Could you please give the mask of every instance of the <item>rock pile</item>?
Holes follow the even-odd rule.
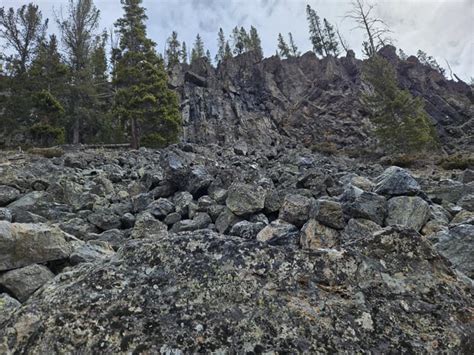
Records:
[[[284,147],[256,150],[240,141],[236,149],[184,144],[160,151],[70,152],[63,157],[50,159],[16,155],[14,164],[0,164],[0,353],[29,352],[183,353],[209,351],[266,352],[398,352],[462,352],[472,348],[472,298],[474,271],[474,212],[472,206],[474,183],[469,170],[447,179],[441,176],[417,178],[406,169],[361,163],[338,156],[330,159],[301,148]]]

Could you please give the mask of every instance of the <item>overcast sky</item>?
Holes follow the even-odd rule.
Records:
[[[173,29],[178,32],[180,40],[185,40],[190,48],[197,33],[201,34],[206,46],[214,56],[216,49],[217,30],[222,26],[227,36],[235,25],[249,27],[253,24],[259,31],[266,57],[275,53],[278,33],[292,32],[296,42],[302,52],[310,50],[305,10],[308,3],[317,11],[321,18],[326,18],[341,29],[347,41],[360,58],[360,49],[363,38],[361,30],[353,30],[354,24],[342,18],[350,8],[350,0],[144,0],[144,5],[147,9],[149,35],[158,45],[158,50],[162,53],[165,41]],[[378,15],[388,23],[393,31],[396,46],[403,49],[407,54],[415,54],[419,48],[435,57],[442,66],[446,66],[446,59],[451,65],[453,71],[466,81],[474,76],[474,0],[378,0]],[[101,27],[110,28],[122,12],[119,0],[95,0],[95,4],[101,11]],[[39,5],[47,17],[53,18],[53,8],[57,10],[69,0],[29,0]],[[0,6],[19,6],[28,0],[0,0]],[[54,26],[49,27],[54,31]]]

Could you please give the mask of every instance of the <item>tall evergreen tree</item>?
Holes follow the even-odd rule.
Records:
[[[180,59],[182,63],[187,64],[188,64],[188,55],[186,42],[183,41],[181,46]]]
[[[181,44],[178,40],[178,33],[174,30],[169,38],[168,37],[167,44],[166,55],[167,65],[169,69],[173,67],[178,64],[180,63]]]
[[[57,19],[57,23],[61,33],[64,46],[67,54],[66,58],[71,69],[71,79],[73,83],[70,87],[70,96],[67,103],[67,112],[70,122],[70,129],[72,137],[72,144],[78,144],[83,138],[80,132],[91,122],[97,120],[96,113],[93,109],[96,92],[96,88],[93,84],[93,77],[90,64],[91,55],[96,34],[95,32],[99,24],[100,16],[100,12],[95,6],[92,0],[69,0],[66,19],[62,17]]]
[[[289,40],[289,48],[290,56],[294,57],[298,57],[302,54],[301,53],[298,49],[297,45],[295,43],[291,31],[289,34],[288,32]]]
[[[238,28],[239,27],[235,27],[233,30],[232,35],[233,47],[233,51],[235,55],[239,55],[245,52],[245,45],[244,38],[241,32]]]
[[[245,28],[242,26],[239,31],[240,42],[242,43],[243,47],[243,52],[247,52],[247,51],[251,50],[251,43],[250,38]]]
[[[5,40],[7,47],[12,48],[14,53],[12,57],[7,58],[16,73],[23,74],[26,72],[28,64],[35,51],[44,39],[48,24],[48,20],[43,21],[42,14],[37,5],[31,4],[21,6],[15,11],[14,7],[7,10],[3,7],[0,8],[0,37]]]
[[[227,42],[226,40],[225,48],[224,57],[225,59],[232,58],[233,56],[232,50],[230,45],[228,40]]]
[[[278,38],[278,55],[283,58],[289,58],[290,56],[290,50],[281,33],[279,33]]]
[[[257,29],[253,26],[251,26],[249,38],[250,46],[250,50],[254,51],[261,60],[263,57],[263,50],[261,44],[261,40],[258,33]]]
[[[218,34],[218,48],[217,53],[215,59],[216,63],[218,63],[224,59],[225,57],[226,41],[224,33],[222,28],[220,28]]]
[[[316,54],[323,56],[328,56],[328,50],[326,46],[324,33],[321,24],[320,18],[314,9],[313,10],[309,4],[306,9],[308,22],[309,24],[310,40],[313,46],[313,49]]]
[[[327,52],[337,58],[338,57],[340,53],[338,39],[337,41],[337,36],[333,26],[329,23],[325,17],[323,21],[324,23],[324,39],[326,44]]]
[[[385,151],[399,153],[415,153],[435,149],[438,145],[437,133],[424,108],[422,99],[413,97],[408,90],[399,89],[395,70],[390,63],[379,55],[375,55],[364,64],[363,71],[363,78],[372,88],[372,92],[363,95],[363,102],[371,113],[371,119],[375,126],[377,136]]]
[[[196,60],[205,56],[204,44],[200,34],[197,34],[193,49],[192,48],[191,62],[193,62]]]
[[[132,148],[137,148],[141,145],[151,147],[160,147],[177,141],[180,132],[181,120],[177,95],[168,88],[168,82],[163,60],[159,57],[154,49],[155,44],[147,35],[145,22],[147,18],[145,11],[142,5],[142,0],[120,0],[125,13],[115,24],[117,30],[120,34],[120,58],[117,64],[117,72],[115,76],[115,85],[117,89],[115,99],[114,110],[117,116],[130,127],[130,138]]]
[[[209,50],[206,50],[206,55],[205,57],[209,64],[212,65],[212,63],[211,54]]]

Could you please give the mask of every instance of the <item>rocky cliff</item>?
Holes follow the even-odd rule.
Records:
[[[355,58],[352,51],[346,57],[318,59],[311,51],[298,58],[282,60],[277,57],[260,60],[250,52],[225,61],[216,68],[211,67],[205,60],[198,61],[189,66],[177,67],[171,72],[172,85],[180,93],[184,127],[184,140],[189,142],[226,144],[241,140],[260,145],[278,145],[283,139],[310,145],[326,143],[351,151],[370,146],[374,143],[366,110],[359,103],[360,91],[365,88],[360,79],[362,61]],[[438,131],[445,149],[450,152],[468,149],[472,151],[474,144],[474,98],[471,87],[463,82],[448,80],[435,70],[423,65],[413,56],[404,61],[398,58],[394,47],[388,46],[380,51],[397,69],[400,85],[416,96],[423,97],[426,109]]]

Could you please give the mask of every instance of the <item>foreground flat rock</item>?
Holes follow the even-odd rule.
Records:
[[[296,247],[280,247],[229,236],[222,236],[209,231],[175,234],[152,240],[137,240],[128,242],[111,261],[83,265],[60,275],[34,295],[0,327],[0,353],[165,353],[174,354],[197,353],[303,353],[468,353],[472,346],[472,295],[428,242],[414,231],[389,228],[373,235],[361,238],[344,251],[332,250],[303,251]]]
[[[35,263],[41,263],[49,261],[65,259],[68,258],[72,251],[72,246],[65,240],[65,233],[58,228],[42,224],[29,224],[11,223],[4,221],[0,221],[0,271],[8,270],[23,267]]]

